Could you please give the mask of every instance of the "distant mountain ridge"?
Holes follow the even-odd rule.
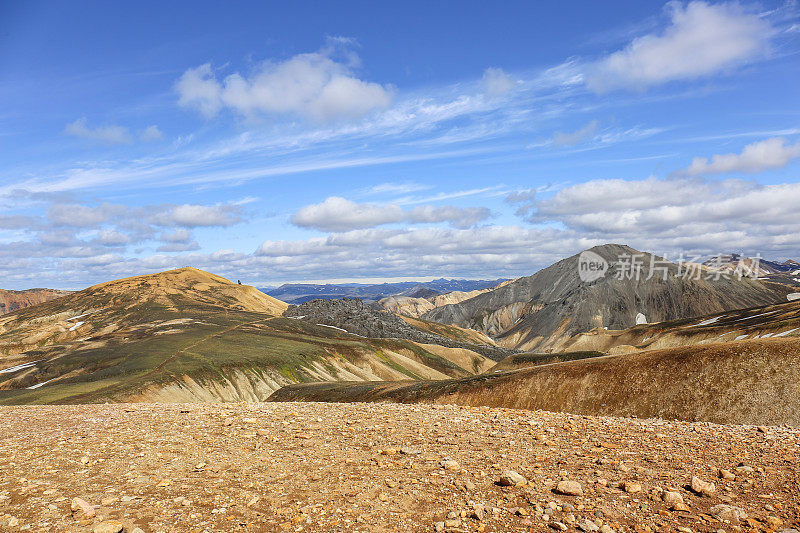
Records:
[[[267,288],[261,289],[264,293],[291,304],[299,304],[316,299],[359,298],[368,303],[374,302],[390,296],[430,297],[455,291],[471,291],[492,288],[507,280],[503,279],[489,280],[473,280],[440,278],[429,282],[402,282],[375,284],[346,283],[342,284],[285,284],[275,288]]]
[[[422,318],[477,330],[494,338],[501,346],[523,350],[558,351],[568,339],[577,334],[597,328],[622,329],[631,327],[640,322],[659,322],[781,302],[785,302],[787,295],[797,290],[787,285],[734,276],[710,279],[706,270],[698,277],[682,276],[679,266],[651,254],[638,251],[626,245],[606,244],[586,251],[619,272],[625,267],[625,258],[637,257],[640,262],[640,272],[636,278],[608,273],[594,280],[584,281],[579,271],[580,253],[562,260],[530,276],[520,278],[460,303],[442,306],[423,314]]]
[[[6,290],[0,289],[0,315],[10,313],[30,306],[49,301],[56,298],[69,294],[71,291],[42,288],[33,288],[24,290]]]

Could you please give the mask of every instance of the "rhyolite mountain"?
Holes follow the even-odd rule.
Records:
[[[471,375],[486,370],[494,362],[472,351],[398,338],[372,339],[311,322],[282,317],[288,305],[254,288],[191,267],[107,282],[0,317],[0,404],[41,403],[76,403],[118,401],[260,401],[285,384],[327,380],[438,379]]]
[[[715,276],[714,272],[702,270],[698,275],[682,276],[678,265],[625,245],[607,244],[589,250],[609,263],[607,274],[589,282],[583,281],[579,273],[579,254],[564,259],[530,276],[518,278],[468,300],[432,309],[421,316],[425,319],[477,330],[494,338],[499,345],[522,350],[559,351],[567,340],[577,334],[597,328],[624,329],[636,325],[637,321],[659,322],[787,301],[785,296],[797,290],[784,284],[737,276]],[[633,256],[641,267],[638,279],[627,268]]]
[[[23,290],[6,290],[0,289],[0,315],[6,314],[12,312],[57,298],[69,294],[70,291],[42,288],[34,288]]]
[[[597,330],[577,335],[565,343],[567,351],[560,353],[524,353],[512,354],[481,375],[434,381],[416,382],[326,383],[289,385],[275,392],[269,401],[383,402],[459,404],[569,412],[587,415],[630,416],[759,425],[800,425],[800,299],[766,306],[728,311],[707,316],[650,324],[642,324],[623,330]]]

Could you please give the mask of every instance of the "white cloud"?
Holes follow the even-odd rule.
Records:
[[[731,153],[713,155],[711,159],[700,157],[695,157],[687,168],[675,173],[676,175],[691,176],[706,175],[710,174],[739,172],[744,173],[756,173],[785,167],[791,160],[800,157],[800,142],[793,145],[787,144],[785,138],[775,137],[746,145],[740,154]]]
[[[87,125],[87,119],[83,117],[67,125],[64,130],[64,133],[77,137],[109,144],[127,144],[132,143],[133,139],[128,129],[122,126],[115,125],[105,126],[100,126],[92,128]]]
[[[797,250],[800,245],[800,223],[794,213],[800,202],[800,183],[765,185],[738,180],[708,181],[687,178],[677,179],[650,179],[643,180],[595,180],[559,190],[553,197],[536,201],[536,211],[528,219],[533,222],[555,221],[590,238],[599,237],[607,241],[624,242],[657,251],[671,249],[724,251],[729,249],[772,250],[787,248]]]
[[[517,87],[517,82],[513,79],[501,69],[491,67],[486,69],[481,80],[484,92],[491,97],[500,96],[509,92]]]
[[[164,138],[163,132],[159,129],[157,125],[151,125],[144,129],[140,134],[140,139],[144,142],[153,142],[161,140]]]
[[[125,234],[115,230],[102,230],[98,232],[96,240],[100,244],[107,246],[120,246],[128,244],[131,242],[131,238]]]
[[[551,141],[553,146],[572,146],[588,140],[594,137],[599,127],[599,120],[592,120],[584,126],[576,131],[570,132],[555,132]]]
[[[184,204],[172,207],[162,208],[151,216],[150,220],[154,224],[161,226],[206,227],[221,226],[225,227],[233,225],[241,221],[241,207],[234,205],[204,206],[200,205]]]
[[[769,51],[769,40],[773,32],[771,25],[756,14],[746,12],[737,2],[714,4],[693,0],[687,6],[675,1],[667,4],[672,23],[659,35],[651,34],[634,39],[627,47],[608,56],[596,63],[587,75],[587,83],[592,90],[601,91],[617,88],[642,88],[674,80],[699,78],[720,72],[764,56]]]
[[[408,211],[405,218],[410,223],[434,223],[447,222],[458,228],[468,228],[473,226],[478,223],[487,219],[491,216],[490,210],[484,207],[471,207],[463,208],[452,206],[443,206],[437,207],[429,205],[415,207]]]
[[[161,235],[160,238],[162,241],[170,243],[186,243],[190,241],[192,237],[191,233],[188,229],[184,228],[177,228],[170,232],[166,232]]]
[[[358,204],[343,198],[334,196],[328,198],[321,203],[305,206],[292,215],[291,222],[297,226],[317,229],[321,231],[345,231],[355,229],[369,228],[379,225],[403,221],[404,216],[402,208],[396,205]]]
[[[156,248],[156,252],[168,252],[172,253],[177,252],[182,252],[199,250],[200,248],[199,244],[195,241],[191,241],[183,243],[179,242],[172,242],[163,244]]]
[[[292,215],[291,222],[297,226],[329,232],[343,232],[352,230],[372,228],[380,225],[404,222],[413,224],[420,223],[435,223],[446,222],[456,227],[469,227],[491,216],[490,210],[482,207],[462,208],[451,206],[420,206],[407,210],[395,204],[361,204],[339,197],[330,197],[321,203],[303,207]]]
[[[51,222],[58,225],[76,227],[96,227],[110,220],[116,216],[121,215],[125,210],[122,206],[105,203],[98,206],[89,206],[77,204],[66,204],[60,203],[52,206],[48,212],[48,217]]]
[[[210,118],[224,108],[228,108],[241,115],[250,116],[261,114],[298,116],[317,121],[360,118],[373,111],[386,108],[392,103],[393,93],[392,87],[362,80],[356,77],[352,65],[356,62],[351,52],[346,63],[336,61],[332,56],[335,49],[329,47],[317,52],[297,55],[280,62],[265,61],[248,76],[237,72],[219,80],[209,63],[187,70],[175,85],[180,105],[197,109]]]

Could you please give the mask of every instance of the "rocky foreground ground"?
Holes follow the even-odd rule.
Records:
[[[800,516],[800,430],[783,427],[758,427],[578,416],[541,412],[466,407],[377,404],[274,403],[270,404],[220,404],[33,406],[0,408],[0,531],[188,532],[193,531],[578,531],[607,533],[629,531],[780,531],[798,527]]]

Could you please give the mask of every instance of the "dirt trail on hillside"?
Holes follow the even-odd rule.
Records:
[[[451,406],[376,404],[272,403],[268,404],[219,404],[32,406],[0,407],[0,530],[128,532],[245,531],[485,531],[490,532],[521,531],[676,531],[776,531],[800,525],[800,429],[724,425],[568,415],[542,412]]]

